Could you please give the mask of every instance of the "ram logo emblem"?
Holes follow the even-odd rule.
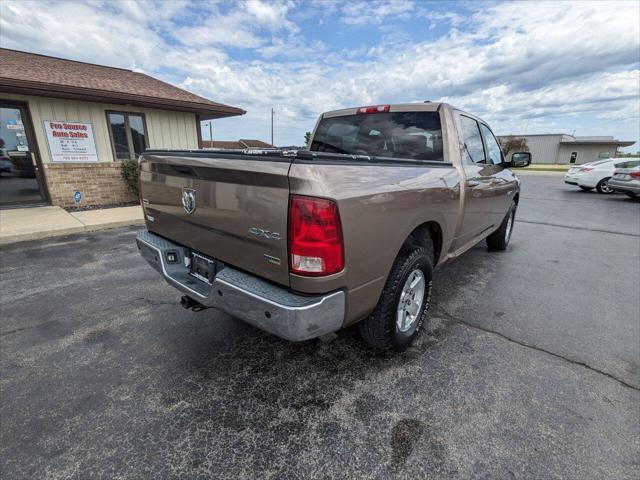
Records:
[[[196,209],[196,191],[192,189],[184,188],[182,190],[182,204],[184,209],[188,214],[192,214]]]

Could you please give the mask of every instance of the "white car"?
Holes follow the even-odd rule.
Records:
[[[615,192],[608,184],[608,182],[614,174],[616,168],[623,168],[628,161],[638,160],[634,158],[609,158],[588,163],[570,168],[563,179],[566,184],[575,185],[579,187],[583,190],[588,191],[594,188],[601,194],[609,194]]]

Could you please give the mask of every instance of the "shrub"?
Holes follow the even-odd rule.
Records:
[[[121,167],[121,174],[123,179],[129,190],[137,195],[138,193],[138,177],[139,173],[138,166],[138,162],[135,160],[123,160]]]

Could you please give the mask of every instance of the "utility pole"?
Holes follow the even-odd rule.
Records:
[[[210,141],[213,142],[212,131],[212,122],[210,119],[209,124],[209,129],[210,137]]]
[[[271,145],[274,146],[274,129],[273,125],[274,115],[274,110],[275,109],[271,108]]]

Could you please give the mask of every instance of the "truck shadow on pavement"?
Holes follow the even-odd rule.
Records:
[[[175,433],[194,436],[194,446],[208,436],[217,438],[215,449],[231,447],[225,442],[220,442],[222,434],[233,437],[252,469],[272,468],[285,456],[290,461],[311,454],[342,463],[365,447],[368,466],[376,470],[382,466],[390,472],[399,472],[419,444],[428,449],[431,462],[446,463],[446,449],[436,440],[428,437],[429,426],[422,411],[417,418],[408,398],[421,397],[425,390],[444,390],[451,377],[444,371],[433,379],[416,380],[414,376],[427,366],[424,358],[448,326],[435,329],[402,354],[379,354],[368,351],[354,327],[343,331],[329,344],[318,340],[295,344],[278,339],[247,325],[238,325],[240,337],[222,349],[207,349],[208,337],[202,334],[189,345],[188,351],[172,351],[171,345],[165,345],[168,355],[177,361],[174,370],[164,372],[155,388],[160,392],[158,409],[177,414],[167,427]],[[300,470],[311,476],[316,476],[321,472],[308,469],[316,467],[303,461],[288,472]]]
[[[430,428],[438,421],[426,407],[415,408],[414,402],[431,396],[447,398],[447,386],[455,380],[455,373],[447,362],[439,359],[438,344],[449,335],[457,323],[441,312],[437,294],[431,310],[431,323],[415,344],[403,353],[379,353],[369,350],[354,327],[342,330],[330,341],[315,340],[299,343],[285,341],[214,311],[195,313],[180,311],[178,320],[163,335],[157,348],[163,352],[163,372],[156,372],[151,398],[157,398],[156,410],[173,414],[168,426],[170,431],[196,436],[189,442],[198,446],[198,440],[210,436],[231,435],[255,468],[272,468],[286,449],[287,458],[308,454],[329,456],[340,463],[366,449],[366,463],[375,471],[400,472],[417,448],[430,457],[431,468],[443,468],[447,463],[447,450]],[[297,468],[308,469],[313,466],[302,461]],[[205,454],[203,450],[198,465],[203,466]],[[255,441],[260,441],[260,453],[255,451]],[[455,295],[455,289],[449,289],[446,296]],[[216,442],[217,448],[228,448],[222,443]]]

